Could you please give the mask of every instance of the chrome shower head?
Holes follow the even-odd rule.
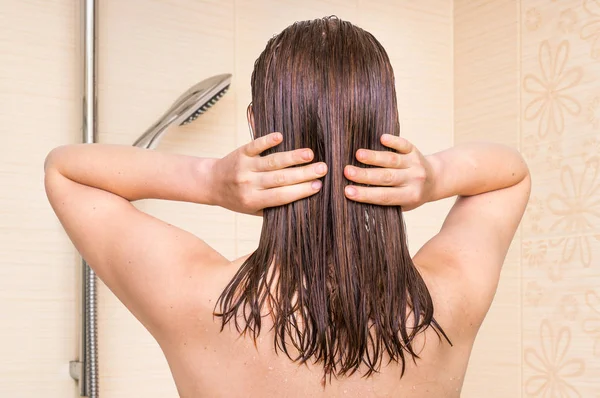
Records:
[[[194,121],[197,117],[205,112],[217,102],[230,88],[232,74],[222,74],[207,79],[193,86],[178,98],[167,112],[141,136],[135,141],[134,146],[150,149],[154,149],[158,144],[162,136],[168,127],[174,124],[185,125]]]

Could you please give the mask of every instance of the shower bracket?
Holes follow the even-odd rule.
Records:
[[[69,371],[70,375],[74,380],[79,381],[82,377],[82,375],[83,363],[79,361],[74,360],[69,362]]]

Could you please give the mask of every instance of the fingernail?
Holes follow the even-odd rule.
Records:
[[[273,141],[275,142],[279,141],[283,138],[281,133],[275,133],[273,136]]]
[[[352,176],[351,177],[356,175],[356,171],[353,167],[349,167],[348,166],[347,171],[348,176]]]
[[[351,186],[346,186],[345,191],[347,195],[352,197],[356,195],[357,192],[355,188]]]
[[[306,160],[310,160],[312,156],[311,151],[309,150],[305,151],[304,151],[302,155],[302,158]]]
[[[326,170],[326,166],[323,164],[321,164],[317,166],[316,169],[317,174],[325,174]]]
[[[356,155],[357,159],[363,159],[365,158],[365,154],[364,152],[359,150]]]
[[[314,190],[319,190],[322,186],[322,182],[319,180],[313,181],[311,185]]]

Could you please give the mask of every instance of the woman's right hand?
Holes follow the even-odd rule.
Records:
[[[371,185],[369,187],[349,185],[345,189],[345,195],[349,199],[359,202],[391,206],[400,206],[406,211],[414,209],[431,200],[433,188],[433,175],[431,165],[415,146],[405,139],[384,133],[381,138],[381,143],[385,146],[395,150],[395,152],[360,149],[356,152],[356,157],[359,162],[378,168],[360,168],[349,165],[345,167],[344,174],[347,179],[356,183]]]
[[[255,140],[237,149],[225,157],[214,162],[211,172],[213,182],[212,203],[237,212],[255,215],[261,215],[264,208],[284,205],[313,195],[320,191],[322,184],[320,180],[327,172],[327,167],[324,162],[312,163],[314,155],[311,149],[306,148],[283,152],[277,152],[263,157],[259,155],[265,151],[280,144],[283,140],[282,133],[272,133]]]

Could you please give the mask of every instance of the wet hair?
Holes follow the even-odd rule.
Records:
[[[268,314],[272,317],[275,350],[284,352],[291,360],[303,363],[310,361],[323,366],[324,377],[351,375],[364,365],[364,377],[378,371],[384,361],[400,363],[404,375],[406,358],[416,360],[418,356],[413,343],[415,336],[431,327],[450,342],[434,318],[433,302],[426,285],[409,254],[402,210],[400,206],[380,206],[355,202],[345,198],[344,188],[349,182],[342,173],[347,164],[363,167],[355,158],[357,149],[389,150],[379,142],[383,133],[399,135],[399,121],[393,71],[384,47],[370,33],[336,17],[296,22],[270,40],[255,63],[251,81],[255,133],[257,137],[280,131],[284,138],[282,143],[264,154],[307,147],[315,151],[315,162],[325,162],[329,169],[319,193],[287,205],[264,209],[263,225],[258,247],[243,264],[222,293],[215,308],[215,314],[221,318],[223,328],[231,321],[239,333],[248,334],[256,341],[261,331],[262,317]]]

